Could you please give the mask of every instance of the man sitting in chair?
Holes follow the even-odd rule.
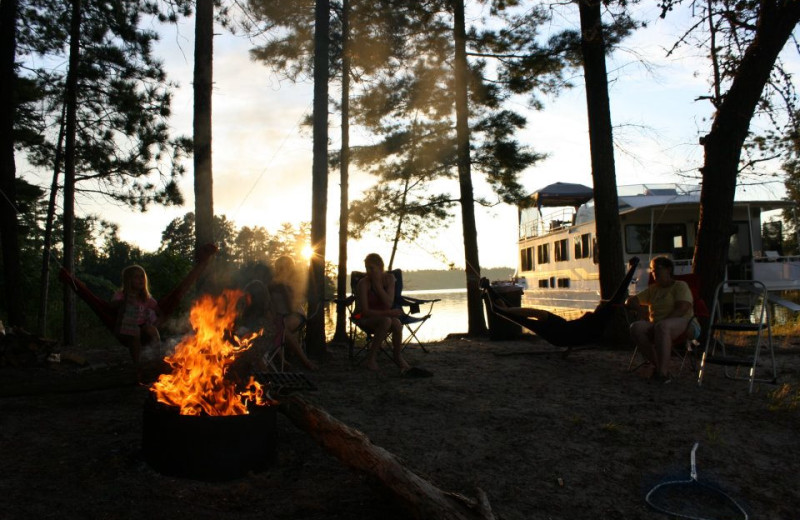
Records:
[[[674,263],[668,257],[659,256],[652,259],[650,266],[655,282],[639,293],[626,301],[626,306],[636,309],[643,305],[649,306],[649,319],[636,321],[630,327],[631,338],[641,351],[644,357],[655,366],[653,378],[658,381],[669,381],[670,377],[667,369],[674,341],[682,335],[690,324],[699,328],[699,324],[694,320],[693,301],[691,290],[685,281],[673,279]],[[694,330],[695,337],[699,335],[699,330]]]
[[[385,272],[384,263],[379,254],[371,253],[365,259],[365,265],[366,275],[357,283],[354,318],[359,327],[373,335],[368,347],[369,351],[366,361],[366,366],[369,370],[378,371],[377,355],[383,341],[390,333],[394,360],[400,369],[402,374],[408,376],[431,376],[430,372],[415,367],[411,367],[402,356],[402,338],[403,326],[399,319],[402,314],[402,309],[393,308],[395,300],[395,278],[392,274]]]

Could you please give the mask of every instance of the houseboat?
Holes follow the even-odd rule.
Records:
[[[534,193],[528,204],[519,208],[519,260],[517,281],[523,288],[522,305],[547,309],[569,318],[594,308],[600,300],[600,292],[595,221],[592,188],[578,184],[554,183]],[[700,187],[671,184],[645,184],[618,187],[619,214],[625,262],[635,256],[641,259],[630,289],[631,293],[644,289],[647,283],[649,258],[665,254],[674,260],[677,274],[690,272],[699,217]],[[783,256],[781,244],[781,220],[761,224],[765,212],[794,207],[790,201],[736,200],[734,206],[728,250],[727,277],[731,279],[754,279],[763,282],[770,291],[800,290],[800,256]]]

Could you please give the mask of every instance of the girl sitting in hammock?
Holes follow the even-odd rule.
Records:
[[[182,298],[200,276],[218,249],[214,244],[207,244],[197,249],[197,262],[191,270],[168,294],[156,301],[150,293],[146,273],[142,267],[134,265],[123,270],[122,288],[110,302],[97,296],[82,282],[62,267],[58,277],[83,299],[101,321],[130,352],[134,362],[138,364],[143,346],[160,342],[157,325],[176,310]]]
[[[134,362],[138,364],[143,346],[160,344],[160,338],[157,326],[161,313],[158,303],[151,295],[147,275],[144,269],[138,265],[131,265],[122,270],[122,288],[114,294],[111,301],[113,305],[117,307],[117,324],[114,331],[117,338],[129,351]]]

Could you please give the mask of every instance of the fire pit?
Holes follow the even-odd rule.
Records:
[[[165,360],[172,368],[172,373],[161,375],[151,388],[151,394],[145,402],[143,416],[143,450],[145,460],[156,470],[165,474],[203,480],[227,480],[240,477],[252,471],[262,470],[274,462],[276,450],[276,408],[262,385],[251,376],[245,385],[237,385],[227,372],[238,356],[249,349],[259,332],[243,339],[233,333],[242,292],[226,291],[218,297],[204,296],[191,309],[190,320],[194,334],[185,337]]]
[[[151,398],[145,402],[143,417],[143,451],[146,462],[158,472],[168,475],[206,481],[224,481],[242,477],[248,473],[261,471],[274,464],[276,456],[276,406],[253,406],[249,414],[222,416],[194,415],[180,415],[176,407],[169,407]]]

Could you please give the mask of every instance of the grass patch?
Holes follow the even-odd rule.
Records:
[[[794,384],[784,383],[777,389],[768,393],[768,409],[772,411],[787,410],[796,410],[800,405],[800,385]]]
[[[706,438],[710,444],[718,444],[721,439],[720,429],[718,425],[710,424],[705,427]]]
[[[601,429],[604,431],[614,433],[620,433],[621,431],[621,426],[615,422],[611,421],[612,422],[608,422],[601,425]]]

